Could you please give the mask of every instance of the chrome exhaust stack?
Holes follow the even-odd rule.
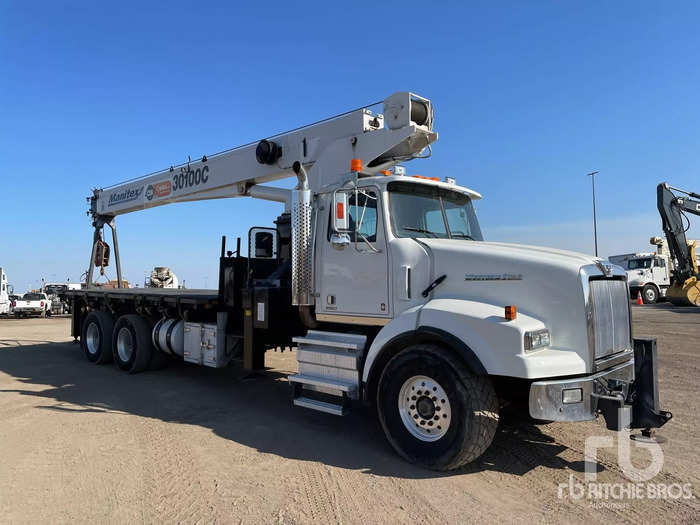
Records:
[[[293,169],[298,179],[298,184],[292,192],[292,208],[291,212],[292,228],[291,250],[292,274],[292,305],[305,306],[314,305],[313,288],[313,253],[312,194],[309,186],[307,173],[301,163],[297,161],[293,164]]]

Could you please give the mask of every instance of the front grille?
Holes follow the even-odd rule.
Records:
[[[593,312],[595,343],[595,358],[601,358],[631,348],[631,339],[629,317],[629,296],[626,281],[608,279],[604,280],[591,280],[590,284]]]

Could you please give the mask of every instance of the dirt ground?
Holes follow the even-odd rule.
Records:
[[[393,452],[370,412],[361,408],[342,418],[292,407],[286,375],[296,369],[294,353],[268,353],[269,372],[249,379],[237,368],[217,370],[179,364],[159,371],[128,376],[112,366],[91,365],[70,339],[68,318],[0,320],[0,523],[70,522],[75,523],[130,522],[201,523],[426,523],[643,522],[684,523],[700,521],[700,453],[698,378],[700,374],[700,310],[661,306],[633,308],[635,335],[656,336],[660,346],[660,393],[663,407],[673,411],[675,418],[664,427],[664,468],[649,483],[670,486],[688,485],[692,499],[623,497],[619,499],[579,498],[566,487],[584,482],[584,440],[591,435],[613,436],[601,422],[536,425],[521,416],[506,413],[494,443],[481,460],[460,471],[444,475],[408,465]],[[615,448],[600,452],[596,483],[626,486],[629,482],[618,463]],[[643,469],[649,462],[648,452],[633,447],[633,463]]]

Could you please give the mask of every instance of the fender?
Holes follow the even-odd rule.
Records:
[[[383,368],[394,355],[407,346],[423,342],[433,342],[453,348],[464,363],[473,373],[531,379],[586,373],[586,362],[576,349],[557,347],[555,341],[553,346],[525,354],[523,346],[525,332],[547,328],[543,321],[521,312],[515,320],[509,321],[505,320],[503,306],[461,299],[433,299],[425,304],[405,311],[380,331],[370,347],[364,364],[363,379],[365,386],[365,396],[371,396]]]
[[[376,349],[372,348],[365,362],[363,381],[365,385],[364,392],[365,400],[369,400],[373,397],[381,372],[392,357],[408,346],[423,343],[434,343],[458,350],[456,354],[474,375],[487,375],[487,371],[473,350],[462,341],[453,335],[439,328],[428,326],[421,326],[414,330],[399,334],[389,340],[380,348]]]
[[[424,305],[419,305],[404,312],[381,330],[373,341],[365,359],[363,370],[364,395],[366,399],[369,392],[373,392],[381,372],[388,361],[401,350],[407,346],[415,344],[430,342],[436,343],[459,350],[458,356],[462,358],[467,367],[476,375],[486,375],[487,371],[473,350],[465,343],[457,337],[438,327],[427,325],[416,326],[419,321],[419,313]]]

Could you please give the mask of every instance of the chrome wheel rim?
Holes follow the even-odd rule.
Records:
[[[451,407],[449,399],[443,387],[435,380],[426,376],[413,376],[405,381],[400,390],[398,402],[398,408],[402,422],[411,435],[422,441],[429,442],[437,441],[447,433],[451,422]]]
[[[656,296],[655,290],[649,289],[645,292],[646,299],[650,302],[654,300]]]
[[[122,327],[118,333],[117,338],[117,350],[120,360],[125,363],[128,362],[131,358],[134,349],[133,340],[131,332],[128,327]]]
[[[100,336],[99,329],[96,323],[93,322],[88,325],[86,332],[86,342],[87,348],[89,353],[93,355],[99,352],[100,344]]]

